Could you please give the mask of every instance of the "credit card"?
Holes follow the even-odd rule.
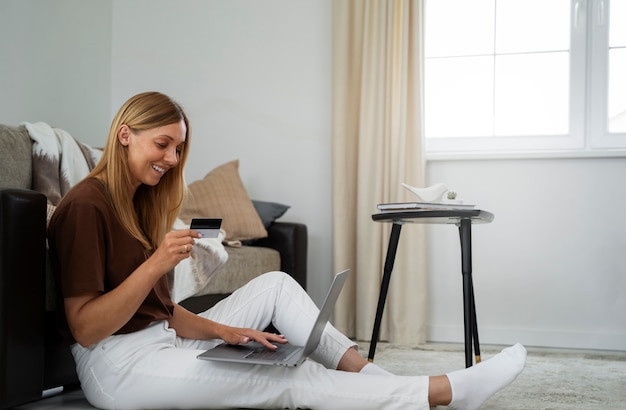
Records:
[[[222,219],[220,218],[194,218],[191,222],[190,228],[200,233],[203,238],[214,238],[218,237],[220,230]]]

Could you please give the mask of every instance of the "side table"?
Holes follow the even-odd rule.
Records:
[[[450,224],[458,226],[460,236],[462,263],[464,322],[465,359],[466,368],[472,366],[472,342],[473,340],[476,364],[480,362],[480,354],[472,275],[471,244],[471,228],[472,224],[493,222],[494,217],[492,213],[478,209],[451,209],[421,210],[406,210],[373,214],[372,219],[377,222],[391,222],[392,226],[384,268],[376,314],[368,357],[368,361],[373,361],[380,330],[381,321],[398,244],[402,225],[406,223],[441,224]]]

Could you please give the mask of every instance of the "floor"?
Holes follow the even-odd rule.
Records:
[[[626,352],[550,349],[529,347],[528,358],[525,370],[512,385],[497,393],[483,405],[482,409],[545,409],[566,410],[599,409],[626,409]],[[415,347],[392,346],[385,343],[378,343],[375,360],[376,364],[398,375],[417,375],[438,374],[462,368],[464,363],[463,345],[457,344],[427,344]],[[19,410],[67,409],[77,410],[93,409],[84,398],[82,392],[78,389],[15,408]],[[482,346],[483,361],[500,351],[502,346]],[[367,355],[368,343],[360,343],[362,354]]]
[[[14,409],[27,410],[39,410],[62,409],[72,410],[95,409],[86,400],[81,390],[72,390],[74,391],[65,392],[51,396],[45,399],[14,408]]]

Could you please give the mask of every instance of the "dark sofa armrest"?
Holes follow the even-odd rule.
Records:
[[[42,194],[34,191],[19,189],[0,189],[0,288],[0,408],[8,408],[21,403],[41,398],[44,366],[45,269],[46,235],[46,197]]]
[[[285,222],[273,222],[268,229],[268,237],[254,241],[251,245],[271,248],[276,250],[280,253],[281,261],[281,270],[289,274],[305,289],[307,285],[307,260],[308,238],[307,226],[301,223]]]

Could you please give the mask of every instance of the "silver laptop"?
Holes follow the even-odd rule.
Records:
[[[240,345],[232,345],[223,343],[199,355],[197,359],[243,363],[294,367],[299,365],[317,348],[326,325],[331,315],[346,278],[349,270],[344,270],[336,275],[309,335],[305,346],[297,346],[289,344],[278,344],[277,350],[271,350],[256,342]]]

